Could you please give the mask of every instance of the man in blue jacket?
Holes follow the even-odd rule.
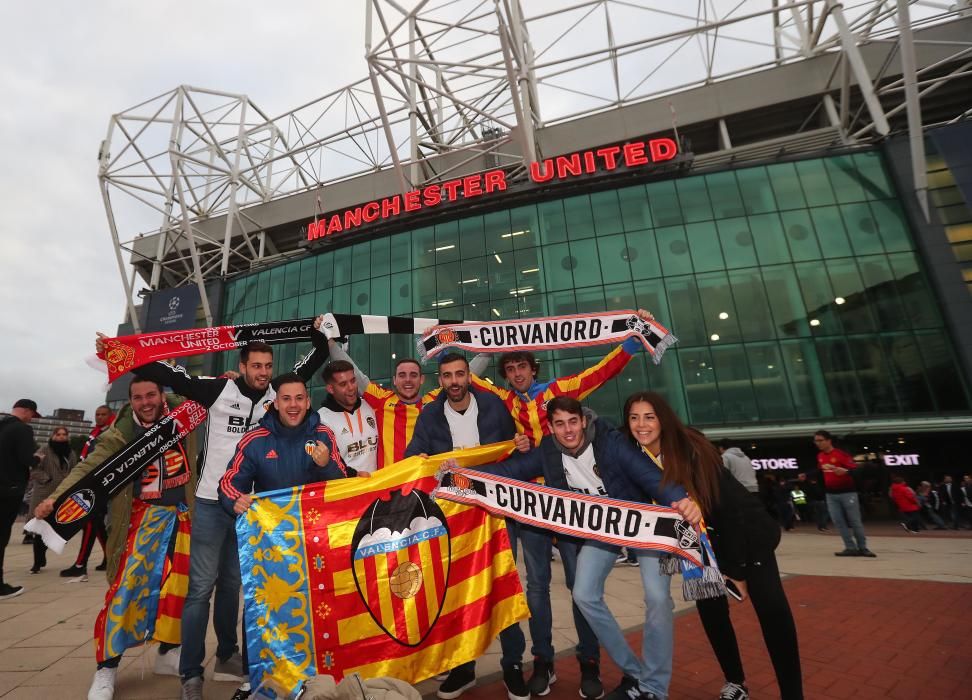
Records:
[[[242,515],[252,503],[251,493],[294,487],[317,482],[357,475],[354,470],[344,465],[338,453],[334,448],[335,440],[330,428],[320,423],[319,415],[311,411],[310,395],[304,380],[295,373],[279,377],[274,407],[261,419],[259,427],[247,433],[240,441],[227,471],[220,479],[219,490],[220,502],[227,511]]]
[[[701,519],[701,512],[682,487],[662,483],[662,473],[650,459],[619,432],[572,397],[558,396],[548,402],[547,413],[550,431],[535,450],[511,456],[507,461],[477,469],[526,482],[542,476],[549,487],[631,501],[668,503],[695,526]],[[606,697],[611,700],[661,700],[666,696],[671,675],[673,638],[671,600],[668,590],[670,577],[660,573],[657,557],[645,550],[638,553],[647,610],[642,660],[634,654],[604,600],[604,583],[615,562],[617,548],[590,540],[583,541],[558,535],[557,542],[566,573],[566,583],[572,590],[574,604],[593,629],[596,639],[585,638],[580,625],[578,651],[590,654],[586,649],[600,642],[624,674],[621,686]],[[546,609],[530,611],[545,625],[552,624],[548,596]],[[550,577],[548,557],[546,579]]]
[[[405,456],[442,454],[453,450],[514,439],[515,427],[512,417],[501,399],[493,394],[472,387],[468,362],[462,355],[450,353],[441,358],[439,372],[439,381],[442,391],[436,399],[425,406],[417,419],[412,439],[406,449]],[[518,624],[512,624],[499,634],[502,650],[501,664],[509,700],[529,700],[530,694],[523,677],[522,658],[526,647],[524,635]],[[436,693],[443,700],[453,700],[475,685],[475,660],[453,668]],[[508,531],[514,558],[516,551],[516,529],[508,523]],[[525,436],[519,436],[518,448],[529,449],[529,443]]]

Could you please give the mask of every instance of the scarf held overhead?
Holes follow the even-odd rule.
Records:
[[[518,350],[537,351],[620,343],[630,337],[637,337],[651,354],[655,365],[659,363],[665,350],[678,340],[668,330],[653,320],[643,320],[633,310],[522,319],[508,321],[472,322],[460,324],[444,324],[432,329],[418,341],[418,351],[423,359],[432,357],[448,348],[458,348],[475,352],[506,352]]]
[[[314,317],[284,321],[265,322],[138,334],[104,339],[104,349],[91,364],[98,369],[107,369],[110,383],[131,369],[159,360],[225,351],[241,348],[254,341],[276,344],[307,342],[311,340],[314,324]],[[382,334],[397,333],[420,334],[431,326],[454,322],[437,319],[349,314],[327,314],[326,322],[334,325],[327,330],[330,337],[358,334]]]
[[[251,687],[270,687],[288,697],[310,676],[327,674],[338,680],[354,672],[367,679],[389,675],[413,684],[480,656],[501,630],[529,615],[503,521],[476,507],[442,501],[438,504],[428,495],[437,485],[435,476],[443,461],[452,457],[468,467],[504,459],[512,450],[512,441],[427,458],[413,457],[384,468],[367,479],[343,479],[259,494],[245,514],[237,519]]]
[[[102,511],[109,499],[169,451],[176,448],[184,458],[178,443],[203,422],[207,414],[206,409],[196,402],[186,401],[171,411],[143,434],[112,455],[94,470],[83,477],[55,501],[52,513],[42,520],[33,517],[25,526],[25,530],[40,535],[47,546],[59,554],[63,551],[66,542],[83,528],[92,513]],[[170,460],[166,458],[166,464],[157,475],[160,482],[165,480],[163,469],[170,468]]]

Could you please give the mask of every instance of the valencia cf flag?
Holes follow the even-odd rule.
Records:
[[[529,616],[503,520],[475,506],[432,499],[439,464],[450,457],[469,467],[498,461],[510,453],[513,443],[501,443],[427,458],[413,457],[378,471],[369,478],[337,480],[259,495],[237,525],[243,583],[251,685],[277,688],[280,692],[294,692],[307,677],[326,673],[338,679],[355,672],[366,678],[392,676],[413,684],[480,656],[502,629]]]

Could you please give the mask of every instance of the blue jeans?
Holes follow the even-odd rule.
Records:
[[[638,680],[640,691],[653,693],[660,698],[667,698],[672,672],[673,648],[673,618],[674,604],[670,592],[670,576],[660,573],[658,553],[645,550],[635,550],[643,585],[646,610],[643,630],[642,659],[638,658],[628,644],[621,629],[604,600],[604,584],[614,565],[620,548],[586,540],[578,556],[573,598],[612,660],[621,668],[624,674]]]
[[[197,498],[193,515],[190,545],[190,566],[188,588],[182,615],[182,646],[179,669],[183,680],[202,675],[205,656],[205,641],[210,609],[210,599],[215,591],[213,610],[213,624],[217,639],[216,657],[224,660],[237,652],[237,629],[241,576],[234,517],[230,515],[215,501]]]
[[[843,540],[845,549],[854,550],[867,550],[865,535],[860,511],[858,494],[854,492],[834,494],[827,492],[826,497],[828,511]],[[853,529],[853,540],[850,534]]]
[[[527,581],[526,596],[530,612],[529,627],[533,644],[531,651],[534,656],[552,662],[555,653],[552,641],[552,613],[550,600],[552,536],[549,531],[518,523],[513,528],[508,524],[508,531],[515,553],[517,538],[522,544]],[[585,660],[597,661],[599,657],[599,644],[596,636],[577,605],[573,604],[572,609],[574,622],[579,641],[575,649],[578,656]],[[580,541],[558,538],[557,546],[560,553],[565,575],[565,583],[569,590],[573,590]]]

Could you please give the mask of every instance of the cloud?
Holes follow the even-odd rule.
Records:
[[[0,374],[0,410],[7,410],[20,397],[34,398],[45,415],[60,407],[86,409],[88,417],[103,399],[105,377],[87,367],[82,359],[92,352],[95,330],[113,333],[124,314],[124,295],[97,180],[97,154],[111,115],[184,84],[247,94],[268,116],[276,115],[365,75],[363,3],[330,4],[306,1],[268,7],[265,3],[211,2],[190,4],[173,2],[131,3],[114,1],[86,4],[48,3],[3,3],[0,13],[4,34],[0,47],[0,141],[3,214],[0,218],[0,334],[5,342]]]

